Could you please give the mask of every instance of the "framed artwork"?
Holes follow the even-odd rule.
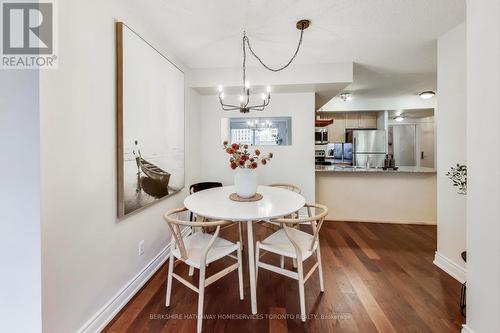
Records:
[[[180,191],[184,186],[185,163],[184,158],[184,73],[148,42],[122,22],[116,22],[116,67],[117,145],[117,158],[118,216],[123,217],[164,199]]]

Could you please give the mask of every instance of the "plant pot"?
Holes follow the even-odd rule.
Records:
[[[237,172],[234,177],[235,190],[238,196],[244,198],[249,198],[255,195],[257,190],[257,177],[256,173],[254,169],[243,168],[239,168]]]

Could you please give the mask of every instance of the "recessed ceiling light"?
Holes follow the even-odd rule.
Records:
[[[429,99],[435,96],[437,94],[433,91],[424,91],[420,93],[419,94],[420,98],[425,99]]]
[[[345,102],[350,102],[352,99],[352,94],[350,93],[344,92],[346,93],[341,93],[340,96],[341,100],[343,100]]]
[[[393,120],[398,121],[396,122],[401,122],[405,120],[406,117],[407,119],[407,115],[406,115],[402,113],[399,114],[397,114],[394,118],[393,116]]]

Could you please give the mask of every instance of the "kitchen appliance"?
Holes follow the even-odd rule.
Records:
[[[327,149],[328,145],[326,144],[318,144],[316,145],[315,146],[315,164],[320,165],[324,165],[331,164],[330,162],[326,162]]]
[[[353,160],[353,147],[352,143],[343,143],[343,159],[344,163],[347,163],[352,164]]]
[[[315,128],[315,144],[327,144],[328,142],[328,129],[326,128]]]
[[[352,144],[350,143],[335,143],[331,144],[328,144],[328,158],[332,160],[334,164],[352,164]]]
[[[342,161],[343,159],[343,143],[334,143],[333,146],[332,154],[331,154],[336,161],[338,160]]]
[[[349,130],[350,134],[346,132],[346,139],[352,139],[352,149],[352,163],[354,166],[375,167],[383,167],[387,151],[387,145],[386,130]]]

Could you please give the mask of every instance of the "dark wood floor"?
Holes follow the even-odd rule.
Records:
[[[249,289],[246,257],[244,253],[245,285],[245,301],[239,301],[237,272],[230,274],[207,288],[205,299],[205,314],[213,318],[204,320],[203,332],[360,332],[364,333],[371,332],[459,332],[463,320],[458,309],[460,284],[432,264],[436,243],[436,226],[399,225],[367,223],[326,222],[320,234],[325,284],[325,294],[320,293],[317,273],[306,282],[306,312],[312,316],[305,324],[293,317],[299,313],[298,287],[296,281],[264,270],[259,270],[258,293],[258,315],[253,318],[239,319],[240,315],[250,316]],[[196,332],[197,294],[174,280],[171,307],[165,308],[166,263],[108,326],[103,332]],[[207,277],[233,261],[224,259],[210,265]],[[261,238],[270,233],[270,229],[258,225],[254,227],[256,238]],[[223,237],[235,240],[237,236],[237,227],[223,231]],[[181,263],[174,270],[187,278],[187,267]],[[271,254],[266,254],[262,259],[278,264],[279,260]],[[239,318],[227,319],[221,315],[232,315]],[[197,286],[198,276],[196,272],[193,281]],[[314,263],[311,258],[305,269]],[[291,268],[291,262],[286,262],[287,267]],[[193,319],[183,319],[191,315]]]

